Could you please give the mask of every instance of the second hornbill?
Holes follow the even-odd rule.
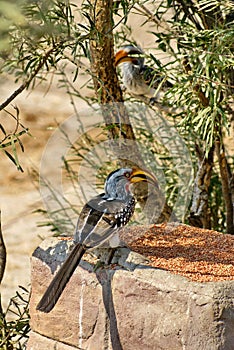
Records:
[[[75,245],[71,252],[51,282],[37,306],[38,310],[48,313],[53,309],[68,282],[79,263],[86,250],[100,246],[107,242],[109,247],[116,248],[119,244],[118,232],[120,228],[126,225],[134,213],[135,205],[135,200],[131,190],[131,184],[137,183],[143,181],[153,184],[154,186],[158,186],[156,178],[150,173],[138,168],[121,168],[110,173],[106,180],[104,190],[105,192],[93,198],[86,203],[81,212],[78,221],[74,239]]]
[[[167,89],[174,85],[171,83],[163,76],[159,72],[144,64],[144,52],[138,47],[131,45],[126,45],[121,48],[115,55],[115,66],[121,65],[121,69],[122,73],[123,83],[128,92],[136,96],[144,96],[150,98],[155,98],[157,101],[160,97],[160,91]]]

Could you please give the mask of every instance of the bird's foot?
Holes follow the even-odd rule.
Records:
[[[111,248],[109,256],[108,256],[106,264],[109,265],[110,265],[117,249],[115,248]]]
[[[98,270],[96,269],[102,268],[100,267],[108,266],[112,264],[112,259],[114,258],[115,252],[118,250],[115,248],[109,248],[111,249],[107,249],[110,251],[105,253],[107,254],[103,255],[102,256],[102,260],[98,260],[94,267],[94,272]]]

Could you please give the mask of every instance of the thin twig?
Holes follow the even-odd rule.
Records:
[[[5,271],[6,261],[6,249],[3,237],[1,223],[1,209],[0,212],[0,285]],[[1,301],[1,293],[0,296],[0,315],[4,314],[3,313],[3,311]]]
[[[13,100],[29,86],[32,81],[36,76],[47,61],[49,57],[54,51],[58,47],[51,47],[45,54],[45,55],[40,62],[38,66],[32,75],[17,89],[0,105],[0,111],[7,107]]]
[[[147,7],[140,3],[136,3],[135,5],[134,3],[134,9],[139,13],[149,18],[148,19],[148,20],[156,24],[157,27],[161,27],[165,30],[168,30],[169,32],[169,27],[166,21],[162,21],[162,17],[159,21],[156,17],[155,14],[150,11]],[[139,7],[139,8],[135,6],[138,5]]]
[[[202,90],[201,86],[199,84],[195,84],[193,87],[193,90],[196,92],[199,99],[202,105],[205,107],[209,106],[210,102],[208,98],[206,97],[204,92]],[[184,69],[187,74],[191,74],[192,70],[192,68],[189,62],[187,57],[185,58],[184,59],[182,63],[184,68]]]

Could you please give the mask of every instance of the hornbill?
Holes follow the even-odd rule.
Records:
[[[121,48],[115,55],[115,66],[121,65],[121,69],[122,73],[123,83],[127,91],[131,94],[138,96],[144,96],[157,101],[160,97],[160,90],[164,90],[173,86],[173,84],[163,77],[159,72],[144,64],[144,52],[138,47],[131,45],[126,45]]]
[[[52,310],[79,263],[86,250],[100,246],[107,242],[109,247],[114,248],[119,245],[119,237],[118,232],[120,228],[126,225],[134,213],[135,205],[135,199],[131,190],[131,185],[143,181],[153,184],[154,186],[158,186],[156,178],[150,173],[144,170],[137,168],[121,168],[110,173],[105,182],[104,192],[88,201],[83,208],[78,219],[74,241],[75,244],[71,252],[52,280],[37,306],[37,310],[48,313]]]

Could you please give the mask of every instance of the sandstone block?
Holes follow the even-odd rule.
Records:
[[[93,262],[90,258],[86,261],[82,261],[69,282],[55,308],[48,315],[35,310],[36,306],[57,268],[67,256],[70,243],[53,238],[42,243],[33,254],[32,261],[32,294],[30,304],[31,325],[32,331],[28,345],[28,349],[33,350],[39,349],[38,344],[43,344],[42,350],[62,349],[67,350],[73,349],[94,350],[134,350],[138,349],[151,350],[234,350],[234,281],[199,283],[163,270],[153,268],[148,265],[146,260],[126,249],[119,260],[120,265],[100,268],[93,273]]]

